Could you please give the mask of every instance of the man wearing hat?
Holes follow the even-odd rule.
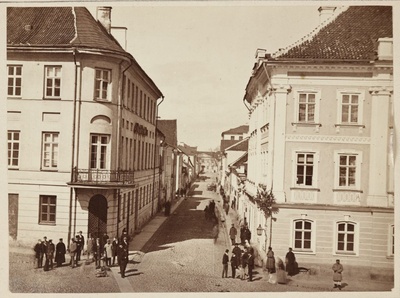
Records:
[[[36,260],[37,258],[37,268],[41,268],[42,267],[43,255],[43,249],[42,240],[40,239],[38,239],[38,241],[34,248],[35,254]]]
[[[70,246],[69,247],[71,263],[71,267],[74,268],[75,266],[75,256],[77,249],[77,245],[75,240],[76,239],[72,237],[71,240]]]
[[[48,262],[47,256],[48,248],[48,243],[47,238],[45,235],[43,238],[42,245],[42,249],[43,255],[42,255],[40,263],[43,264],[43,258],[45,255],[46,259],[45,257],[45,262]]]
[[[235,254],[236,258],[236,268],[238,268],[241,264],[240,265],[241,257],[241,253],[242,255],[241,249],[238,245],[238,243],[233,244],[235,245],[232,251]]]
[[[81,252],[83,251],[84,247],[84,236],[82,235],[82,231],[79,231],[79,234],[77,235],[76,236],[77,249],[76,256],[76,261],[80,261],[81,257]]]
[[[118,261],[120,268],[120,273],[122,278],[126,277],[125,276],[125,271],[127,266],[128,260],[129,250],[129,246],[127,241],[127,237],[125,236],[120,244],[119,243],[118,250]]]
[[[339,288],[339,290],[341,290],[341,286],[342,276],[343,267],[341,263],[340,265],[340,261],[341,260],[337,259],[335,264],[333,264],[332,269],[334,272],[333,274],[334,288]]]
[[[53,269],[53,262],[55,250],[55,246],[53,242],[52,243],[52,239],[49,239],[47,255],[48,260],[50,269]]]
[[[229,232],[230,237],[232,245],[235,245],[236,241],[237,230],[234,225],[234,224],[233,222]]]

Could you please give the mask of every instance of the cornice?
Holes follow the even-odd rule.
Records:
[[[287,135],[286,136],[286,141],[289,142],[301,142],[324,143],[332,143],[363,144],[367,144],[367,145],[371,143],[370,137],[348,136],[323,135],[305,135],[289,134]]]

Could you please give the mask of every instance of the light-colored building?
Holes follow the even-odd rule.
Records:
[[[394,245],[393,120],[393,89],[392,8],[388,6],[359,6],[333,9],[329,7],[330,15],[314,31],[296,43],[271,55],[264,50],[257,50],[253,72],[247,84],[245,97],[249,110],[249,127],[248,170],[244,196],[252,235],[257,235],[257,227],[261,235],[252,237],[252,242],[263,258],[267,246],[272,246],[276,256],[284,258],[288,248],[292,247],[299,265],[329,271],[336,258],[346,265],[348,274],[355,268],[362,274],[393,275]],[[279,212],[268,218],[257,208],[262,200],[263,190],[274,195]],[[322,7],[320,11],[323,16],[326,9]]]
[[[152,80],[131,55],[116,40],[111,34],[111,7],[98,7],[98,22],[85,7],[8,7],[7,12],[7,69],[8,79],[7,102],[8,156],[8,182],[9,212],[14,215],[10,223],[10,236],[22,242],[32,243],[45,235],[49,238],[56,239],[63,237],[65,241],[81,230],[86,237],[90,233],[97,237],[106,233],[111,237],[120,235],[124,227],[131,235],[147,222],[159,208],[158,192],[159,144],[155,128],[158,109],[158,100],[164,96]]]

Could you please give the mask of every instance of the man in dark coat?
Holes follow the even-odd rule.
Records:
[[[237,263],[236,264],[236,268],[238,268],[241,264],[240,260],[241,258],[241,250],[239,246],[238,247],[238,243],[235,243],[235,245],[232,252],[235,254]]]
[[[62,265],[65,261],[66,247],[64,243],[62,238],[60,238],[59,241],[59,243],[57,243],[56,248],[55,261],[57,265],[57,267],[61,267]]]
[[[47,258],[49,262],[49,265],[50,269],[53,269],[53,262],[55,251],[55,246],[53,242],[52,243],[52,239],[49,240],[49,241],[47,253]]]
[[[228,268],[229,258],[228,254],[229,250],[227,249],[226,249],[222,259],[223,269],[222,274],[222,278],[226,277],[227,279],[228,275]]]
[[[298,272],[295,272],[295,265],[296,259],[294,253],[292,252],[292,248],[289,248],[289,252],[286,255],[285,264],[286,262],[286,271],[288,275],[288,276],[292,276],[296,274]]]
[[[232,278],[235,278],[236,276],[236,270],[238,266],[237,267],[237,262],[238,258],[234,252],[232,252],[231,259],[230,258],[231,266],[232,274]]]
[[[37,260],[37,268],[42,268],[43,254],[43,245],[41,239],[38,239],[38,241],[34,248],[35,254],[35,256]]]
[[[128,261],[129,249],[127,238],[128,237],[124,237],[121,243],[119,244],[118,249],[118,261],[120,268],[120,273],[122,278],[126,277],[125,276],[125,272],[127,265]]]
[[[248,255],[247,261],[248,267],[248,272],[249,280],[247,281],[251,282],[252,281],[254,265],[254,256],[252,250],[249,250]]]
[[[232,245],[235,245],[236,241],[237,230],[236,229],[233,223],[232,224],[232,225],[229,232],[230,237]]]
[[[41,262],[43,265],[43,257],[45,257],[45,264],[46,268],[48,268],[48,265],[49,261],[47,257],[48,248],[48,244],[47,237],[45,236],[43,237],[42,246],[42,251],[43,253]],[[46,265],[47,263],[47,267]],[[49,269],[45,269],[47,270]]]
[[[117,256],[118,244],[118,239],[116,238],[114,238],[112,244],[112,265],[115,265],[115,260]],[[118,264],[118,259],[117,262]]]
[[[82,236],[82,231],[79,231],[79,234],[77,235],[76,236],[77,249],[76,256],[76,261],[80,261],[81,257],[81,254],[84,249],[84,245],[85,241],[83,234]]]
[[[241,226],[240,231],[240,236],[241,244],[244,245],[245,243],[246,238],[245,237],[245,226]]]

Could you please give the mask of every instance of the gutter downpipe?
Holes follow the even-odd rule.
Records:
[[[119,81],[120,82],[119,86],[119,93],[117,106],[118,110],[117,125],[117,145],[118,143],[117,150],[117,168],[118,174],[121,169],[120,167],[121,163],[122,156],[120,155],[120,151],[122,151],[121,145],[121,126],[122,108],[122,104],[124,89],[125,82],[124,77],[124,73],[129,69],[132,64],[132,60],[130,58],[129,64],[126,68],[122,70],[121,75]],[[121,201],[120,188],[118,188],[116,193],[114,191],[114,201],[117,195],[117,221],[116,232],[117,240],[119,237],[119,226],[120,214],[121,210],[120,209]],[[119,65],[120,69],[122,69],[122,64],[125,60],[122,60]],[[129,217],[129,210],[127,210],[128,216]],[[128,228],[127,230],[128,234],[129,232]],[[129,222],[129,218],[127,219]]]
[[[164,100],[164,96],[161,96],[161,100],[156,106],[155,128],[155,135],[154,148],[153,173],[153,186],[152,205],[152,217],[154,214],[154,204],[155,184],[156,168],[157,148],[157,134],[158,112],[159,106]],[[158,198],[158,202],[157,211],[159,211],[160,207],[160,186],[159,184]],[[159,168],[159,179],[160,177],[160,166]]]
[[[73,182],[74,180],[74,167],[75,145],[75,135],[76,123],[75,125],[76,119],[76,111],[77,89],[77,68],[78,68],[76,60],[76,48],[73,48],[73,53],[72,51],[74,62],[75,67],[74,80],[74,88],[73,109],[73,113],[72,134],[72,142],[71,163],[71,172],[70,181]],[[69,249],[69,244],[71,239],[72,211],[72,205],[73,199],[74,189],[72,186],[70,189],[69,217],[68,231],[67,240],[67,246]]]

